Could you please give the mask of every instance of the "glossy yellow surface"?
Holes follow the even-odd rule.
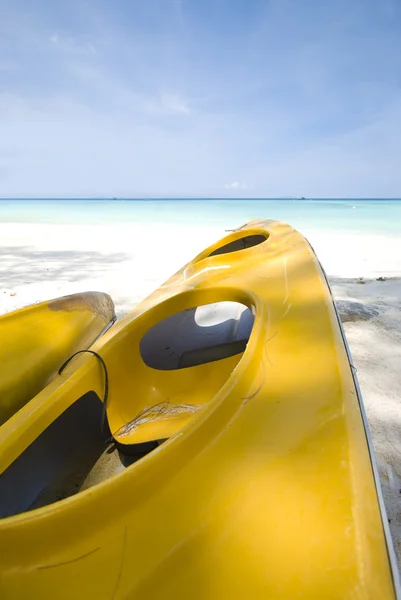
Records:
[[[109,424],[114,432],[145,408],[164,401],[205,405],[190,418],[148,425],[134,434],[142,441],[167,434],[170,440],[129,468],[92,488],[60,502],[0,521],[0,596],[5,599],[45,598],[126,599],[138,600],[213,599],[392,599],[396,597],[376,488],[357,393],[329,289],[313,251],[303,237],[287,224],[256,220],[202,253],[94,345],[107,364],[110,379]],[[240,361],[232,359],[177,371],[156,371],[144,365],[138,349],[142,336],[155,322],[185,308],[222,300],[234,300],[255,308],[255,321],[249,343]],[[29,404],[0,428],[0,473],[68,406],[90,389],[103,398],[104,378],[100,363],[93,357],[79,357]],[[227,254],[209,256],[215,249],[250,232],[266,234],[269,238],[258,246]]]
[[[37,304],[0,316],[0,425],[13,415],[51,381],[64,361],[76,351],[90,346],[114,318],[114,306],[110,297],[102,293],[93,292],[69,296]]]

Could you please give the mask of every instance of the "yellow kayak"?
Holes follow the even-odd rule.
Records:
[[[94,342],[115,318],[113,302],[108,295],[97,292],[89,292],[64,297],[30,306],[0,316],[0,336],[1,340],[0,351],[0,426],[51,381],[64,361],[74,352],[82,348],[86,348]]]
[[[308,242],[288,224],[271,221],[252,221],[200,254],[92,346],[93,353],[72,358],[49,385],[0,428],[0,590],[3,600],[37,598],[116,600],[329,599],[394,599],[399,597],[398,574],[361,398],[343,333],[324,272]]]

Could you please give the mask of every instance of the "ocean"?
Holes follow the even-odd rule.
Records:
[[[315,199],[311,200],[265,199],[215,199],[119,200],[78,199],[45,200],[5,199],[0,201],[0,223],[54,223],[77,224],[159,223],[186,226],[218,226],[228,229],[237,227],[254,218],[265,218],[283,220],[302,231],[327,231],[341,233],[370,234],[396,236],[401,235],[401,200],[375,199]]]

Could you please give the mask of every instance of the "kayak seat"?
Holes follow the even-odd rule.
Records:
[[[140,343],[140,350],[142,358],[146,365],[156,370],[171,370],[187,368],[224,359],[244,351],[252,329],[254,318],[250,309],[242,304],[234,302],[220,302],[207,305],[203,305],[176,313],[153,325],[143,336]]]
[[[240,353],[244,352],[247,344],[247,339],[234,340],[236,341],[222,343],[202,348],[197,348],[183,352],[178,363],[178,368],[185,368],[192,367],[197,365],[220,360],[227,358]]]

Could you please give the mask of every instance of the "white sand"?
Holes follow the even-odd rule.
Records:
[[[348,303],[359,302],[369,313],[376,312],[375,316],[366,320],[346,321],[344,326],[357,374],[363,397],[377,459],[384,497],[399,564],[401,567],[401,337],[401,279],[392,279],[382,282],[375,280],[360,284],[348,280],[331,280],[334,295],[340,307],[340,311],[344,315],[344,308],[339,301]],[[357,306],[354,315],[362,313]]]
[[[205,247],[225,234],[220,227],[151,227],[147,225],[81,225],[0,224],[0,314],[38,301],[80,291],[93,290],[106,291],[112,295],[119,316],[125,313]],[[335,298],[340,301],[340,310],[346,321],[344,325],[363,395],[378,461],[388,514],[399,560],[401,562],[401,291],[401,279],[376,281],[377,276],[401,277],[401,238],[320,232],[302,231],[312,244],[331,281]],[[356,278],[364,278],[365,284],[356,283]]]
[[[0,279],[0,313],[51,297],[90,289],[106,291],[113,296],[119,316],[127,311],[205,247],[225,234],[221,227],[168,227],[131,224],[117,225],[2,224],[0,226],[0,248],[1,256]],[[313,231],[302,231],[312,244],[329,276],[346,277],[361,277],[396,276],[401,275],[401,239],[345,234],[322,233]]]

